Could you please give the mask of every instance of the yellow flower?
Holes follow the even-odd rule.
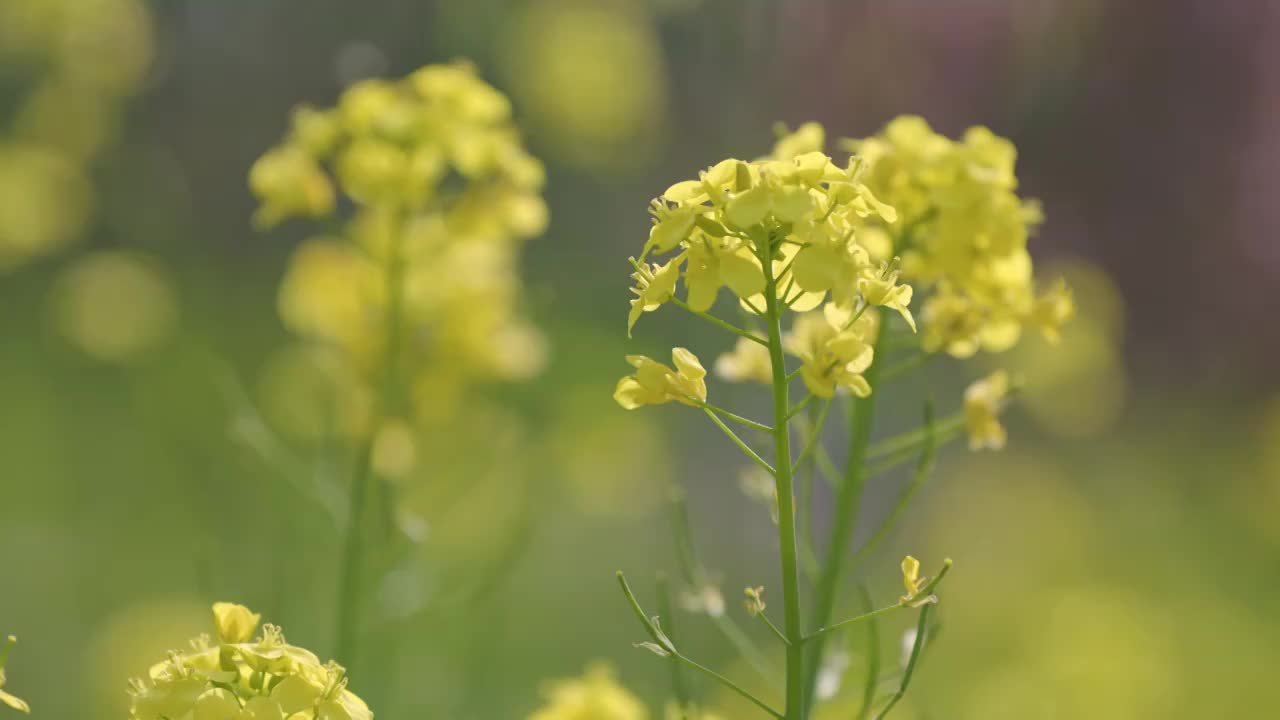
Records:
[[[582,677],[556,681],[544,691],[546,702],[544,706],[529,715],[528,720],[648,720],[649,715],[643,703],[635,696],[617,682],[613,672],[607,665],[597,664],[590,666]]]
[[[778,126],[779,138],[775,144],[771,155],[774,160],[789,161],[800,155],[823,150],[825,146],[825,129],[821,124],[814,122],[806,122],[792,132],[786,132],[785,126]]]
[[[908,555],[902,560],[901,567],[904,587],[907,593],[900,599],[903,604],[912,602],[920,593],[927,579],[920,576],[920,562],[912,556]]]
[[[171,652],[167,660],[153,666],[145,679],[132,680],[130,718],[141,720],[278,720],[298,716],[328,720],[372,720],[373,715],[363,701],[347,689],[346,671],[335,663],[321,664],[313,653],[287,643],[278,627],[266,625],[257,641],[250,640],[260,617],[243,606],[218,602],[213,613],[219,641],[212,645],[207,635],[192,640],[190,652]]]
[[[1005,405],[1010,388],[1009,376],[1004,370],[1000,370],[971,384],[964,393],[964,412],[965,422],[969,435],[969,445],[972,450],[1004,448],[1007,437],[1006,430],[999,421],[999,415]]]
[[[628,319],[628,335],[642,313],[654,311],[671,299],[680,275],[681,256],[670,261],[663,265],[653,265],[642,263],[636,263],[637,270],[632,276],[637,284],[631,291],[637,296],[631,300],[631,309]]]
[[[268,228],[290,217],[322,217],[332,212],[335,204],[335,195],[331,182],[317,162],[302,149],[289,146],[282,146],[265,154],[255,162],[250,171],[249,182],[251,189],[262,201],[262,206],[255,215],[255,223],[260,227]]]
[[[908,305],[912,299],[913,291],[911,285],[897,284],[898,270],[886,268],[874,276],[861,278],[858,282],[858,288],[865,302],[870,305],[886,307],[897,311],[915,333],[916,324]]]
[[[18,642],[14,636],[8,636],[4,644],[0,649],[0,702],[15,710],[25,713],[29,713],[30,709],[29,705],[21,699],[7,692],[3,689],[5,685],[6,678],[4,668],[9,654],[13,647]]]
[[[1031,312],[1030,323],[1038,328],[1048,341],[1055,344],[1059,342],[1061,337],[1060,328],[1075,315],[1075,307],[1073,295],[1065,280],[1059,279],[1052,287],[1037,299]]]
[[[874,351],[871,345],[858,331],[857,327],[837,331],[821,312],[797,316],[790,334],[784,340],[788,351],[802,360],[801,377],[809,391],[818,397],[831,398],[838,387],[847,389],[858,397],[867,397],[872,389],[862,374],[873,363]]]
[[[1036,281],[1027,243],[1033,229],[1044,219],[1037,203],[1017,196],[1016,151],[1011,142],[982,127],[969,129],[958,142],[935,133],[921,117],[895,118],[878,136],[848,143],[866,162],[865,182],[877,196],[895,207],[902,216],[889,247],[902,256],[902,274],[918,295],[924,294],[921,344],[928,352],[943,350],[957,357],[968,357],[980,350],[997,353],[1015,346],[1025,326],[1036,326],[1051,340],[1057,337],[1057,328],[1071,316],[1069,294],[1061,284],[1037,300],[1033,291]]]
[[[246,606],[225,602],[218,602],[213,605],[214,620],[219,642],[232,644],[247,642],[256,630],[261,620],[261,615],[251,612]]]
[[[693,353],[683,348],[673,348],[672,355],[676,370],[645,356],[627,356],[627,362],[636,368],[636,373],[623,378],[618,382],[614,395],[615,401],[624,408],[630,410],[646,405],[660,404],[675,401],[694,406],[706,402],[707,392],[705,381],[706,371]]]
[[[760,343],[739,337],[732,351],[722,354],[717,358],[714,369],[717,376],[728,382],[743,382],[750,381],[768,384],[772,383],[772,364],[768,348]]]

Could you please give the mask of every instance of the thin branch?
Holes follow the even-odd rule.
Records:
[[[803,638],[803,642],[807,642],[826,633],[841,629],[850,625],[869,620],[892,611],[904,608],[905,606],[898,603],[891,605],[856,616],[847,619],[819,629],[810,633]]]
[[[867,449],[866,459],[870,460],[905,451],[915,451],[924,441],[926,436],[930,431],[928,427],[922,427],[896,435],[873,444]],[[932,431],[940,437],[946,436],[955,431],[963,428],[965,424],[963,412],[957,412],[937,422]]]
[[[767,341],[749,332],[711,315],[705,312],[695,310],[685,302],[673,296],[670,300],[674,304],[684,309],[692,314],[734,334],[762,345],[768,346]]]
[[[774,634],[781,640],[784,645],[788,646],[791,644],[784,634],[768,617],[763,611],[756,614]]]
[[[793,472],[801,467],[802,464],[813,450],[820,442],[821,434],[832,402],[829,398],[823,404],[821,411],[807,439],[806,444],[802,449],[793,466]]]
[[[771,426],[755,421],[732,412],[720,407],[701,401],[696,398],[690,396],[686,396],[689,400],[705,410],[709,410],[723,416],[728,419],[750,428],[764,432],[770,433],[774,430]]]
[[[810,393],[799,403],[798,403],[789,410],[787,416],[787,420],[791,420],[793,418],[815,397]]]
[[[916,628],[916,633],[911,653],[899,687],[883,710],[876,716],[876,720],[883,720],[905,694],[909,686],[918,660],[924,644],[928,619],[932,609],[932,604],[925,604],[921,609]]]
[[[869,619],[867,627],[867,645],[865,649],[865,653],[867,660],[867,673],[864,683],[864,689],[861,707],[857,716],[857,720],[866,720],[870,714],[876,688],[880,681],[879,677],[880,667],[880,647],[879,624],[875,617]],[[865,585],[860,585],[859,588],[864,608],[869,612],[873,603],[870,595]]]
[[[784,716],[743,688],[722,675],[696,662],[677,651],[672,643],[645,614],[629,585],[622,571],[617,571],[617,578],[622,591],[631,608],[657,649],[678,661],[704,674],[729,688],[778,720],[785,720]]]
[[[656,580],[659,614],[666,618],[667,624],[666,632],[669,636],[674,634],[674,613],[672,609],[670,588],[669,583],[665,574],[659,574]],[[672,655],[671,666],[671,678],[673,695],[680,707],[687,707],[692,699],[689,687],[679,662]]]
[[[915,473],[893,509],[873,534],[855,553],[849,562],[851,567],[857,567],[878,545],[893,530],[913,498],[931,474],[935,464],[937,444],[936,426],[933,416],[933,404],[931,400],[925,404],[924,418],[926,434],[923,447]]]
[[[937,353],[929,353],[921,352],[909,358],[885,369],[880,376],[881,383],[890,381],[928,363],[937,357]]]
[[[775,470],[769,463],[762,458],[752,449],[735,433],[724,423],[714,411],[704,408],[704,411],[712,420],[726,435],[735,444],[749,457],[761,467],[766,470],[772,475],[775,475]]]

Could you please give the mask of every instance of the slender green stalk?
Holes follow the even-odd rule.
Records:
[[[867,621],[893,611],[901,609],[905,607],[900,604],[895,604],[867,612],[830,625],[818,629],[805,636],[804,641],[807,642],[833,631],[839,630],[854,624]]]
[[[797,478],[798,501],[797,516],[797,531],[802,573],[811,584],[816,579],[820,570],[820,565],[813,547],[812,537],[813,527],[813,489],[816,470],[813,458],[804,463],[806,451],[802,450],[800,457],[795,464],[799,471]],[[824,418],[830,406],[829,400],[820,408],[810,405],[806,414],[803,430],[806,436],[806,449],[811,448],[818,443],[822,425],[818,418]]]
[[[813,425],[808,435],[805,446],[802,449],[793,466],[793,473],[800,468],[814,448],[820,441],[822,429],[825,424],[826,418],[831,405],[831,400],[827,399],[823,404],[818,416]]]
[[[778,523],[784,596],[785,633],[789,643],[786,649],[786,720],[801,720],[805,719],[804,652],[801,643],[803,632],[801,620],[798,557],[792,464],[788,423],[790,407],[787,373],[784,362],[781,332],[781,311],[771,259],[766,255],[762,260],[766,282],[765,294],[768,343],[771,361],[774,418],[775,474],[779,513]]]
[[[790,645],[790,642],[786,636],[773,622],[764,612],[759,612],[758,616],[764,623],[784,645]]]
[[[710,410],[728,419],[753,429],[768,433],[772,432],[773,428],[768,425],[754,421],[717,406],[697,400],[696,398],[690,397],[689,399],[705,410]]]
[[[705,407],[704,411],[712,420],[726,435],[729,439],[751,459],[772,475],[776,475],[775,469],[766,461],[762,458],[721,420],[715,412]],[[783,429],[785,433],[785,425]]]
[[[673,525],[678,556],[685,581],[695,589],[707,583],[707,571],[699,559],[693,537],[686,500],[682,489],[672,492]],[[778,675],[772,663],[734,619],[725,612],[708,613],[714,625],[760,678],[772,686],[776,686]]]
[[[948,435],[964,428],[965,422],[963,413],[953,413],[952,415],[937,421],[932,428],[925,426],[893,436],[877,442],[868,448],[864,458],[870,460],[906,451],[914,451],[922,445],[931,432],[940,438]]]
[[[856,568],[895,527],[913,498],[932,473],[936,456],[937,440],[936,426],[933,419],[933,409],[932,402],[927,402],[925,410],[925,428],[926,432],[923,449],[912,479],[887,517],[867,541],[858,549],[850,560],[850,568]]]
[[[695,310],[685,302],[673,296],[670,301],[674,304],[684,309],[692,314],[734,334],[754,342],[765,345],[766,341],[756,335],[731,324],[702,311]]]
[[[665,630],[669,637],[675,634],[674,619],[674,613],[672,608],[670,588],[667,577],[663,574],[659,574],[656,581],[659,612],[666,620],[667,626]],[[671,677],[673,696],[682,710],[688,707],[692,699],[688,684],[680,664],[673,656],[671,663]]]
[[[877,686],[879,682],[880,664],[880,645],[879,624],[877,619],[873,617],[868,621],[867,629],[865,653],[867,664],[867,673],[864,682],[862,703],[856,720],[866,720],[870,714]],[[871,610],[873,603],[870,595],[865,585],[860,585],[859,590],[862,600],[863,608],[867,611]]]
[[[866,480],[864,464],[873,424],[877,395],[874,391],[869,397],[854,400],[851,409],[851,436],[848,462],[845,475],[837,496],[835,513],[824,567],[818,583],[811,621],[819,628],[829,624],[834,610],[840,578],[848,548],[856,526]],[[807,658],[811,668],[819,667],[827,638],[819,634],[808,646],[809,650]],[[810,672],[806,676],[803,696],[806,701],[812,700],[816,689],[817,672]],[[881,364],[873,362],[864,375],[869,384],[875,389]],[[880,327],[887,327],[887,316],[882,309]]]
[[[932,611],[933,607],[930,602],[922,606],[916,628],[916,633],[911,653],[899,687],[888,703],[876,717],[876,720],[883,720],[905,694],[910,684],[918,660],[924,645],[929,615]]]
[[[881,375],[881,381],[882,383],[891,381],[905,374],[926,364],[936,357],[937,353],[920,352],[909,358],[887,368]]]
[[[617,577],[621,589],[633,612],[654,644],[649,649],[654,649],[710,677],[754,704],[761,709],[779,720],[786,720],[783,714],[775,710],[745,689],[722,675],[696,662],[679,652],[667,636],[655,625],[654,621],[647,617],[626,580],[623,571],[617,571]]]
[[[358,661],[357,628],[361,611],[364,517],[371,482],[374,478],[373,454],[377,425],[396,405],[399,385],[399,363],[403,339],[404,309],[403,284],[406,269],[397,231],[385,262],[385,278],[388,295],[385,316],[386,343],[382,363],[379,393],[372,423],[357,455],[350,492],[343,550],[339,578],[335,656],[350,670]]]

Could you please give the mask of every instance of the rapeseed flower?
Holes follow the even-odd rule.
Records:
[[[627,362],[637,369],[635,373],[620,380],[615,390],[614,399],[622,407],[629,410],[646,405],[662,404],[673,401],[697,407],[706,401],[707,391],[705,380],[706,371],[693,353],[683,348],[674,348],[671,355],[676,369],[644,356],[627,356]]]
[[[252,639],[261,617],[240,605],[219,602],[213,606],[216,641],[203,634],[192,641],[188,652],[171,651],[167,660],[152,666],[146,678],[132,680],[130,717],[141,720],[283,720],[287,718],[313,718],[317,720],[372,720],[373,715],[362,699],[347,689],[346,671],[334,662],[322,664],[312,652],[288,644],[278,626],[264,625],[256,641]]]
[[[642,702],[634,695],[618,683],[611,668],[600,663],[588,668],[582,677],[556,681],[545,689],[546,705],[529,715],[528,720],[648,720],[649,714]]]
[[[972,450],[987,449],[1002,449],[1006,442],[1007,434],[998,417],[1007,401],[1011,386],[1008,374],[1001,370],[972,383],[964,392],[964,413],[965,423],[969,436],[969,445]]]

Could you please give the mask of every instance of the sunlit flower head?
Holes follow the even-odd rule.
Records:
[[[662,404],[673,401],[696,406],[706,401],[707,391],[705,380],[706,372],[696,356],[685,348],[674,348],[671,355],[676,369],[644,356],[627,356],[627,362],[636,368],[636,373],[623,378],[618,382],[614,395],[615,401],[624,408],[630,410],[646,405]]]
[[[322,664],[310,651],[288,644],[278,626],[265,625],[256,639],[252,639],[260,617],[239,604],[216,603],[213,612],[217,638],[202,635],[191,641],[189,651],[170,651],[168,659],[152,666],[146,678],[132,680],[130,717],[140,720],[203,720],[207,719],[274,720],[303,716],[320,720],[372,720],[373,716],[364,702],[347,688],[346,670],[335,663]]]

